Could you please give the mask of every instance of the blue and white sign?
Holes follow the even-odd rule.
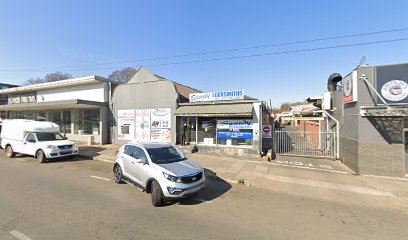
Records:
[[[217,129],[227,129],[231,130],[236,129],[252,129],[253,124],[252,120],[240,119],[242,120],[231,120],[228,119],[224,120],[217,120]]]
[[[230,138],[245,139],[253,139],[253,133],[251,132],[218,132],[217,137],[221,139],[221,138],[225,138],[230,139]]]
[[[206,93],[197,93],[189,94],[189,102],[191,103],[195,102],[210,101],[215,101],[236,100],[240,100],[244,99],[244,91],[242,90],[231,90],[229,91],[212,92]]]

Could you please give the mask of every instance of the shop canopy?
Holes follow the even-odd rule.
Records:
[[[57,109],[80,108],[96,108],[106,106],[108,106],[108,103],[83,100],[79,99],[74,99],[72,100],[53,101],[47,102],[22,103],[16,104],[0,105],[0,111],[17,111],[38,110]]]
[[[238,116],[253,116],[253,103],[251,102],[249,103],[245,103],[223,104],[199,104],[183,105],[178,108],[175,112],[175,116],[191,116],[214,117]]]
[[[360,112],[362,116],[367,117],[404,117],[408,116],[408,107],[403,105],[401,106],[378,106],[370,107],[362,106]]]

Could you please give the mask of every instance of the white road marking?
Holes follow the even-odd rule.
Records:
[[[15,160],[23,162],[26,162],[28,160],[24,159],[20,159],[19,158],[15,159]]]
[[[114,163],[114,161],[112,160],[105,160],[103,159],[93,158],[93,160],[103,162],[110,163]]]
[[[322,171],[337,173],[345,174],[349,174],[349,173],[344,171],[332,170],[333,169],[331,166],[327,165],[321,165],[317,166],[313,165],[310,163],[304,164],[300,162],[294,162],[282,163],[288,161],[277,161],[276,163],[272,162],[262,162],[254,160],[247,160],[245,161],[254,163],[263,164],[267,164],[279,166],[290,167],[295,168],[308,169]]]
[[[326,182],[312,180],[308,180],[297,178],[286,177],[280,176],[269,176],[271,175],[265,177],[269,179],[282,182],[296,184],[313,187],[321,188],[325,189],[345,191],[350,192],[371,195],[380,196],[395,197],[394,193],[389,192],[372,189],[371,188],[359,187],[350,185],[338,184]]]
[[[112,181],[110,179],[102,177],[96,176],[89,176],[92,178],[98,179],[106,181]]]
[[[29,237],[22,233],[16,230],[14,230],[8,233],[12,234],[11,235],[20,240],[32,240]]]
[[[321,168],[310,167],[302,166],[292,165],[284,164],[274,163],[270,163],[268,164],[279,166],[290,167],[294,168],[309,169],[313,170],[329,172],[335,173],[346,174],[350,174],[344,171],[333,170]]]

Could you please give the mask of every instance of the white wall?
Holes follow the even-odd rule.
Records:
[[[54,101],[71,100],[78,99],[91,101],[102,102],[108,102],[109,98],[108,91],[109,93],[109,83],[105,82],[93,84],[75,86],[65,87],[61,88],[51,89],[37,91],[37,102],[45,102]]]

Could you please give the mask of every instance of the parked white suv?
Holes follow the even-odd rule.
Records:
[[[182,198],[193,194],[204,188],[205,184],[205,177],[203,168],[193,161],[188,159],[177,147],[164,143],[129,143],[124,145],[119,149],[113,169],[115,183],[121,183],[124,181],[133,185],[151,194],[151,198],[153,206],[161,206],[167,200]]]

